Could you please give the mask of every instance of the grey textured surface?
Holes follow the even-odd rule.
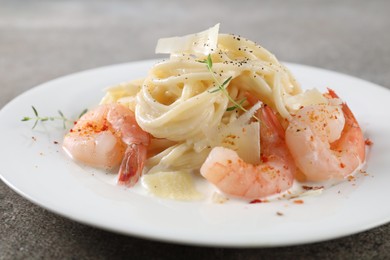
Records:
[[[57,77],[82,70],[112,64],[144,59],[155,58],[154,51],[156,41],[159,37],[180,35],[198,31],[220,22],[222,32],[239,34],[255,41],[272,51],[280,60],[316,66],[352,75],[390,88],[390,1],[313,1],[309,0],[287,1],[100,1],[0,1],[0,108],[19,94],[39,84]],[[31,203],[0,182],[0,259],[48,259],[57,258],[74,259],[143,258],[152,259],[197,257],[203,259],[232,259],[287,258],[302,259],[306,258],[345,259],[390,259],[390,224],[351,236],[321,243],[282,248],[246,249],[208,248],[178,245],[124,236],[104,231],[80,224],[53,214]]]

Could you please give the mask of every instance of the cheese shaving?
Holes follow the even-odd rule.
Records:
[[[155,51],[157,53],[170,54],[181,53],[185,53],[202,54],[207,55],[216,50],[217,46],[219,29],[219,23],[213,27],[201,32],[180,37],[163,38],[159,39]]]

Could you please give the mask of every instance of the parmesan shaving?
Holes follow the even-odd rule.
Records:
[[[187,53],[202,54],[207,55],[217,48],[218,37],[219,29],[219,23],[213,27],[201,32],[180,37],[163,38],[159,39],[155,51],[157,53],[169,54],[182,53]]]
[[[250,120],[254,115],[257,110],[261,107],[261,103],[259,102],[249,110],[235,120],[225,125],[221,125],[218,129],[217,132],[212,134],[209,138],[212,147],[222,146],[230,149],[236,151],[240,158],[249,163],[254,164],[258,164],[260,161],[260,126],[259,122],[250,122]]]
[[[291,111],[289,112],[295,112],[303,106],[318,104],[325,104],[328,102],[327,100],[318,89],[310,89],[310,90],[306,90],[305,92],[298,94],[289,96],[285,99],[285,103],[286,107]]]

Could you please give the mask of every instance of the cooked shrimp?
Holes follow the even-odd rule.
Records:
[[[261,123],[260,137],[261,147],[261,163],[257,165],[253,165],[245,162],[240,158],[235,151],[221,147],[217,147],[213,148],[200,170],[201,174],[209,181],[218,187],[224,193],[237,197],[251,199],[263,197],[284,191],[291,187],[294,179],[295,171],[295,165],[284,141],[284,130],[277,119],[270,107],[264,106],[258,113]]]
[[[146,156],[150,138],[148,133],[144,132],[137,124],[134,113],[129,109],[122,105],[118,104],[111,104],[107,105],[102,105],[90,111],[81,117],[70,131],[64,138],[63,143],[63,147],[68,154],[76,160],[92,166],[103,168],[112,169],[120,164],[118,179],[119,183],[133,186],[138,180],[142,172]]]
[[[359,125],[348,106],[344,103],[340,105],[334,105],[330,104],[321,104],[306,106],[297,111],[296,115],[292,118],[286,131],[286,143],[289,148],[297,166],[306,177],[308,181],[322,181],[332,179],[340,179],[352,173],[365,159],[365,145],[363,135]],[[331,99],[338,98],[334,91],[330,90],[328,94]]]

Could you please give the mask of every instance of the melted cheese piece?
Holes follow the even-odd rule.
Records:
[[[201,199],[203,195],[196,190],[193,179],[190,173],[186,171],[173,171],[169,172],[161,172],[150,174],[144,175],[143,179],[143,183],[152,194],[158,197],[180,200],[194,200]]]

